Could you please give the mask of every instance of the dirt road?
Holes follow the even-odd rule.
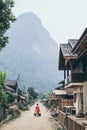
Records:
[[[55,125],[53,124],[55,124],[54,120],[50,118],[50,114],[48,110],[47,112],[47,109],[42,105],[44,104],[39,103],[39,104],[41,111],[41,115],[42,113],[41,117],[36,117],[34,116],[35,106],[36,104],[31,107],[29,111],[22,112],[22,113],[21,117],[17,118],[16,120],[12,121],[7,124],[3,125],[0,129],[1,130],[56,130]]]

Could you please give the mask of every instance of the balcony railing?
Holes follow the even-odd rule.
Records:
[[[79,73],[72,73],[72,74],[68,76],[65,80],[65,85],[66,85],[73,82],[80,82],[87,81],[87,74]]]

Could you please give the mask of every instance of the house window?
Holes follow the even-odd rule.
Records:
[[[73,65],[73,73],[83,73],[82,60],[77,60]]]
[[[83,73],[82,61],[80,59],[78,62],[78,71],[79,73]]]

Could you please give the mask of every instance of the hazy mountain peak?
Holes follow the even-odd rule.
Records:
[[[8,70],[8,78],[11,79],[17,79],[19,73],[22,78],[22,83],[24,83],[20,86],[23,86],[23,84],[27,87],[34,87],[38,90],[41,91],[45,91],[50,90],[57,87],[58,81],[58,77],[60,80],[61,76],[59,78],[58,75],[58,50],[57,43],[53,40],[49,34],[49,32],[42,26],[41,21],[35,14],[30,12],[31,13],[26,13],[21,15],[16,19],[18,20],[14,22],[8,32],[9,40],[10,43],[8,44],[6,48],[5,47],[1,53],[0,58],[0,65],[4,70]]]
[[[26,20],[27,24],[29,22],[40,24],[41,24],[41,21],[39,17],[35,14],[31,12],[27,12],[27,13],[22,14],[19,16],[18,16],[17,20],[21,20],[21,22],[25,22]]]

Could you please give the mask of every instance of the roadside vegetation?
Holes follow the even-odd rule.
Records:
[[[29,95],[29,104],[31,104],[31,105],[35,103],[35,101],[38,97],[38,94],[33,87],[28,87],[27,91]]]
[[[13,23],[16,19],[12,12],[12,8],[14,7],[14,3],[13,0],[0,0],[0,50],[1,52],[2,48],[4,48],[8,42],[8,37],[6,36],[6,32],[10,27],[12,21]],[[9,108],[10,96],[11,95],[7,94],[4,88],[4,82],[6,78],[7,73],[2,71],[1,69],[0,71],[0,121],[5,118],[6,118],[6,109],[7,109]],[[12,100],[14,99],[12,98],[11,98]]]
[[[47,93],[43,93],[41,96],[41,99],[43,103],[44,101],[44,106],[49,109],[51,108],[52,104],[49,102],[48,101],[49,97],[52,96],[52,91],[51,91]]]

